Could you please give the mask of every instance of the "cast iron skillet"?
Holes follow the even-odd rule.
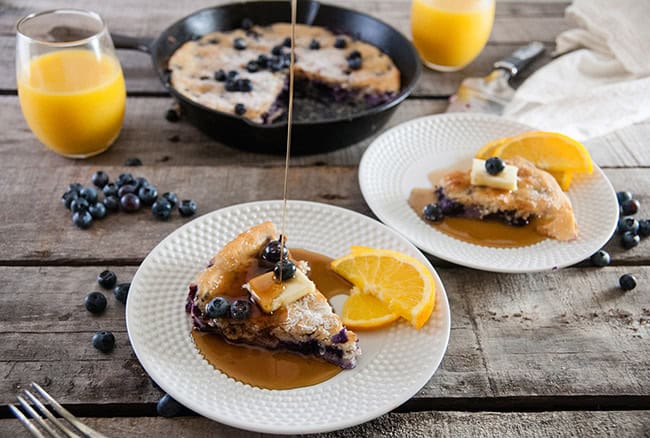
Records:
[[[256,24],[263,25],[290,21],[290,1],[254,1],[244,3],[236,3],[200,10],[178,21],[169,27],[156,38],[135,38],[112,34],[112,38],[117,48],[140,50],[150,54],[159,78],[179,103],[184,117],[193,124],[215,139],[237,148],[262,153],[284,154],[286,142],[286,121],[265,125],[256,124],[242,117],[214,110],[192,101],[178,92],[170,85],[167,67],[169,58],[177,48],[187,41],[210,32],[228,30],[240,27],[243,18],[248,17]],[[294,123],[292,135],[292,154],[310,154],[334,150],[359,141],[373,134],[385,125],[397,107],[413,91],[421,70],[420,62],[415,50],[408,39],[392,27],[366,14],[344,8],[322,4],[313,0],[298,1],[297,22],[322,26],[334,31],[353,35],[382,49],[392,58],[401,74],[401,90],[394,100],[345,118]]]

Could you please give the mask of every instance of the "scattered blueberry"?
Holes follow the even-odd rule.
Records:
[[[282,45],[285,47],[290,48],[291,46],[291,39],[290,37],[286,37],[284,40]]]
[[[251,303],[245,300],[235,300],[230,306],[230,315],[233,319],[240,320],[246,319],[250,315],[251,307]]]
[[[103,201],[105,207],[106,207],[107,211],[118,211],[120,203],[118,198],[113,195],[109,195],[111,196],[106,196],[104,200]]]
[[[621,205],[621,213],[627,216],[630,215],[633,215],[637,213],[640,207],[640,203],[639,201],[634,199],[629,199],[631,200],[624,201]]]
[[[362,62],[361,58],[351,58],[347,60],[348,64],[348,68],[351,70],[359,70],[362,66]]]
[[[92,340],[92,344],[95,348],[104,353],[108,353],[113,350],[115,342],[114,335],[109,331],[99,331],[94,334]]]
[[[171,205],[173,209],[179,202],[178,197],[174,192],[166,192],[162,194],[162,198],[166,199]]]
[[[220,297],[215,297],[207,304],[206,309],[206,316],[209,318],[216,318],[225,316],[230,310],[230,305],[227,299]]]
[[[130,283],[120,283],[113,289],[113,293],[116,299],[121,302],[121,303],[126,304],[127,299],[130,287]]]
[[[65,208],[70,209],[73,201],[78,198],[78,192],[76,191],[66,191],[62,197],[61,199],[63,204],[64,204]]]
[[[184,200],[179,204],[178,209],[182,217],[187,217],[191,216],[195,214],[197,210],[197,205],[195,201],[191,200]]]
[[[236,114],[240,116],[245,114],[246,112],[246,108],[244,104],[242,103],[237,103],[234,108],[235,115]]]
[[[267,56],[263,54],[260,54],[257,59],[257,63],[260,68],[267,68],[269,60]]]
[[[71,211],[74,213],[78,212],[87,211],[89,206],[89,202],[86,199],[82,198],[76,198],[71,202],[70,207]]]
[[[505,168],[505,162],[501,158],[497,157],[492,157],[485,161],[485,168],[488,174],[493,175],[497,175],[501,173]]]
[[[137,190],[137,185],[138,184],[135,183],[131,184],[126,184],[121,186],[118,191],[117,196],[121,198],[122,197],[128,193],[137,193],[138,189]]]
[[[102,190],[103,192],[106,197],[111,196],[117,196],[118,188],[116,184],[112,183],[108,183],[108,184],[104,186]]]
[[[83,187],[83,185],[79,183],[72,183],[68,185],[67,191],[72,191],[79,192]]]
[[[97,202],[98,195],[96,190],[94,188],[90,187],[83,187],[79,192],[79,197],[87,200],[89,204],[92,204]]]
[[[114,287],[116,283],[117,279],[116,275],[113,271],[105,270],[100,273],[97,278],[97,281],[100,286],[106,289],[110,289]]]
[[[249,61],[247,64],[246,68],[248,72],[253,73],[257,72],[259,70],[259,66],[256,61]]]
[[[84,211],[79,211],[74,213],[72,217],[73,223],[80,228],[85,229],[89,228],[91,226],[93,219],[91,214],[87,211],[83,210]]]
[[[84,305],[87,310],[92,313],[96,314],[101,313],[105,310],[107,303],[106,297],[100,292],[95,291],[88,294],[84,299]]]
[[[242,19],[241,24],[241,28],[245,30],[250,30],[253,26],[253,22],[250,18],[246,17],[247,18]]]
[[[143,205],[148,206],[152,205],[156,201],[158,194],[156,187],[152,186],[145,186],[140,188],[138,192],[138,196],[142,202]]]
[[[622,244],[625,249],[630,249],[636,246],[640,243],[640,237],[637,235],[629,231],[628,231],[623,234],[621,241]]]
[[[229,70],[227,74],[227,79],[232,79],[236,78],[239,74],[236,70]]]
[[[633,289],[637,286],[637,282],[635,277],[633,275],[629,274],[623,274],[619,279],[619,284],[622,290],[624,291],[628,291]]]
[[[643,237],[647,237],[650,236],[650,219],[645,219],[643,220],[639,220],[639,227],[638,232],[639,236]]]
[[[120,204],[123,210],[130,213],[139,210],[141,202],[139,198],[133,193],[125,193],[120,199]]]
[[[109,177],[107,173],[103,171],[97,171],[92,175],[91,180],[93,184],[97,187],[101,189],[102,188],[109,182]]]
[[[272,54],[278,56],[282,54],[283,53],[282,49],[282,45],[277,45],[273,47],[271,51]]]
[[[225,91],[230,92],[240,91],[238,89],[237,82],[233,80],[227,80],[224,85]]]
[[[171,216],[172,210],[172,206],[170,202],[165,198],[161,198],[154,202],[152,206],[152,214],[156,217],[160,219],[166,220]]]
[[[318,40],[314,39],[312,39],[310,43],[309,48],[311,50],[318,50],[321,48],[320,43]]]
[[[222,68],[214,73],[214,79],[219,82],[223,82],[226,81],[227,77],[226,73]]]
[[[281,281],[286,281],[294,277],[296,272],[296,265],[292,261],[286,258],[276,263],[273,270],[275,278]]]
[[[424,207],[423,211],[423,215],[426,220],[436,222],[443,220],[444,216],[442,208],[438,204],[432,203],[433,204],[428,204]]]
[[[283,246],[280,240],[275,240],[268,243],[263,249],[260,256],[262,260],[270,264],[275,264],[288,256],[288,250],[285,244]]]
[[[131,173],[123,173],[118,176],[118,177],[116,181],[116,186],[117,184],[118,189],[123,186],[126,185],[133,185],[137,184],[135,179]]]
[[[343,49],[347,47],[347,43],[346,39],[342,37],[338,37],[335,41],[334,47],[338,49]]]
[[[167,121],[174,123],[174,122],[178,122],[180,120],[180,116],[177,110],[171,108],[166,111],[165,117]]]
[[[166,394],[157,402],[156,408],[158,415],[162,417],[168,417],[166,418],[177,416],[184,412],[185,408],[170,396]]]
[[[246,41],[242,38],[235,38],[233,42],[233,47],[237,50],[245,50],[247,46]]]
[[[150,183],[147,178],[142,177],[138,177],[137,179],[136,177],[136,185],[138,192],[140,188],[150,186]]]
[[[600,250],[592,255],[590,258],[591,263],[595,266],[600,267],[608,266],[610,264],[611,260],[610,255],[605,251],[604,250]]]
[[[628,217],[623,217],[619,219],[617,229],[619,234],[623,234],[626,232],[630,232],[633,234],[638,234],[639,227],[640,225],[638,221],[630,216],[626,216]]]
[[[142,162],[139,158],[135,157],[137,158],[127,158],[125,162],[125,166],[132,167],[138,166],[142,166],[143,163]]]
[[[626,201],[632,200],[633,196],[631,192],[627,191],[620,191],[616,193],[619,205],[621,205]]]
[[[238,91],[245,92],[249,92],[253,90],[253,88],[252,83],[250,79],[244,78],[246,79],[240,79],[236,81],[236,84]]]
[[[89,206],[88,211],[92,216],[95,219],[101,219],[105,217],[107,213],[107,210],[105,206],[102,202],[98,202]]]

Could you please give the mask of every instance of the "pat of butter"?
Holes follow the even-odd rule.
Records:
[[[279,282],[275,280],[273,272],[269,272],[253,278],[244,287],[250,291],[252,297],[264,312],[271,313],[281,307],[289,304],[316,290],[315,285],[301,270],[297,269],[294,277],[283,282]]]
[[[497,175],[490,175],[485,168],[485,160],[477,159],[473,159],[471,174],[471,184],[490,187],[499,189],[515,191],[517,190],[517,175],[518,169],[516,166],[506,165],[504,170]]]

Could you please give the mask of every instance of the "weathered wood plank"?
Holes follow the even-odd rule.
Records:
[[[132,214],[118,213],[96,222],[89,230],[81,231],[71,223],[70,214],[60,203],[60,197],[69,183],[80,181],[88,185],[93,172],[103,167],[114,179],[120,172],[131,171],[137,176],[145,176],[162,192],[173,190],[182,198],[190,198],[197,201],[200,214],[237,203],[280,198],[284,171],[282,167],[195,166],[146,166],[134,168],[103,166],[75,165],[69,166],[54,165],[45,171],[42,167],[10,167],[0,172],[0,205],[12,207],[0,210],[0,264],[43,263],[47,264],[86,263],[138,264],[161,239],[187,221],[176,214],[171,221],[157,221],[147,210]],[[289,197],[338,205],[369,215],[370,210],[363,199],[358,184],[356,167],[308,166],[296,166],[291,169],[289,183]],[[607,169],[607,173],[615,188],[631,190],[642,203],[641,217],[650,217],[650,175],[646,169]],[[650,259],[647,249],[650,241],[646,240],[636,248],[626,251],[621,248],[617,238],[608,247],[616,264],[648,263]]]
[[[602,269],[566,269],[559,272],[508,276],[461,269],[438,269],[450,299],[452,327],[448,350],[439,370],[415,398],[423,407],[431,399],[450,398],[467,401],[466,409],[474,410],[471,399],[484,398],[495,400],[506,398],[565,397],[650,396],[650,370],[647,366],[648,340],[650,333],[650,267],[611,267]],[[98,288],[94,278],[105,266],[91,267],[0,267],[0,376],[0,405],[12,402],[16,390],[30,381],[43,382],[62,402],[81,405],[105,404],[154,403],[161,394],[145,375],[128,345],[122,305],[108,293],[109,307],[104,315],[94,316],[84,310],[82,304],[85,294]],[[92,334],[98,329],[113,330],[117,339],[117,349],[108,356],[98,352],[89,344]],[[618,277],[625,272],[632,272],[640,283],[635,290],[624,294],[616,288]],[[136,267],[114,267],[121,281],[129,281]]]
[[[306,437],[338,438],[359,437],[460,437],[550,437],[557,438],[581,436],[600,437],[608,436],[635,437],[650,436],[649,423],[650,411],[613,411],[607,412],[573,411],[575,412],[502,413],[432,412],[402,413],[391,413],[364,424],[337,432],[315,435],[306,435]],[[199,417],[183,417],[172,419],[151,417],[147,418],[83,418],[84,422],[111,437],[130,437],[146,433],[151,436],[204,437],[226,437],[251,438],[272,437],[268,435],[242,431]],[[0,420],[0,436],[27,436],[17,420]]]

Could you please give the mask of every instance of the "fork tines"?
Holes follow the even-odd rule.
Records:
[[[78,438],[88,437],[93,438],[107,438],[84,424],[71,414],[68,410],[64,408],[42,388],[37,383],[31,383],[31,387],[41,398],[47,404],[49,404],[51,410],[57,413],[62,418],[57,418],[43,403],[38,397],[26,389],[17,397],[19,403],[26,415],[20,409],[14,405],[10,403],[9,408],[13,414],[33,436],[37,437]],[[29,416],[33,421],[28,420]]]

